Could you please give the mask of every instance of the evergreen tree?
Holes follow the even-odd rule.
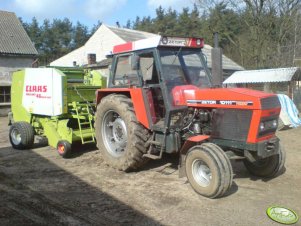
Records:
[[[126,25],[125,24],[124,28],[131,29],[132,29],[132,24],[131,20],[128,19]]]
[[[73,44],[72,49],[78,48],[84,45],[89,38],[90,37],[88,31],[88,27],[84,25],[79,22],[78,21],[75,27],[73,27]]]
[[[41,32],[41,28],[40,30],[39,24],[36,18],[34,16],[30,24],[25,23],[25,25],[23,22],[23,25],[29,36],[30,38],[31,36],[31,40],[35,46],[35,48],[39,51],[41,49],[42,45]]]

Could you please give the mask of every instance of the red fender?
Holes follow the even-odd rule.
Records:
[[[206,135],[196,135],[198,136],[193,136],[188,138],[185,142],[180,151],[181,154],[186,154],[187,152],[192,146],[197,145],[197,144],[209,139],[210,136]]]

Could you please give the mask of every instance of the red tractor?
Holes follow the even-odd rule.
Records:
[[[206,58],[202,52],[204,44],[203,39],[194,38],[155,37],[119,45],[114,47],[112,54],[112,60],[108,88],[97,90],[97,107],[95,127],[98,148],[102,151],[105,161],[111,166],[119,170],[128,171],[137,169],[149,159],[160,159],[164,153],[178,153],[180,158],[179,165],[179,176],[186,176],[194,190],[201,195],[211,198],[221,197],[232,185],[233,173],[230,159],[241,159],[250,173],[260,177],[274,177],[284,168],[285,154],[275,133],[280,112],[280,104],[276,95],[242,88],[213,88],[211,76],[206,64]]]

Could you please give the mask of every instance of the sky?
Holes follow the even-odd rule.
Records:
[[[155,17],[155,9],[161,5],[164,9],[168,9],[170,7],[178,11],[181,11],[183,7],[192,7],[194,0],[0,0],[0,10],[14,12],[17,16],[22,18],[26,22],[30,22],[33,17],[36,17],[41,24],[44,19],[52,20],[54,18],[62,19],[66,17],[70,19],[74,23],[78,21],[86,25],[90,28],[99,21],[103,22],[105,24],[115,26],[117,21],[118,21],[121,26],[126,25],[126,22],[130,19],[131,21],[135,20],[138,15],[141,18],[145,16]]]

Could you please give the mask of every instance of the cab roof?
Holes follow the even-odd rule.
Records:
[[[136,51],[145,49],[154,48],[161,46],[176,47],[198,48],[203,48],[204,46],[204,38],[180,37],[179,37],[157,36],[149,38],[140,40],[126,43],[114,46],[113,48],[112,55],[117,54]]]

